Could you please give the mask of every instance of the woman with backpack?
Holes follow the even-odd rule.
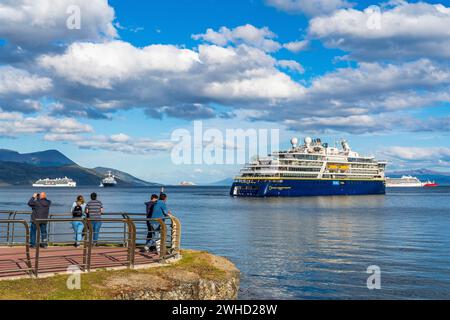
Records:
[[[85,216],[85,212],[86,204],[84,200],[83,196],[79,195],[74,203],[73,203],[71,211],[72,213],[72,217],[75,219],[83,219]],[[72,226],[75,233],[75,242],[74,246],[79,247],[83,237],[84,223],[81,221],[72,221]]]

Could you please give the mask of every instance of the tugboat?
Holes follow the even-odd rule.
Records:
[[[115,176],[110,172],[112,171],[108,171],[107,175],[102,181],[100,185],[100,187],[113,187],[117,185],[117,181],[115,180]]]

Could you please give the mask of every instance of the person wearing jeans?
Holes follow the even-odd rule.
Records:
[[[86,205],[83,196],[79,195],[74,203],[73,203],[71,211],[72,213],[72,217],[75,219],[84,219],[85,217],[85,213]],[[81,221],[72,221],[72,227],[74,231],[75,235],[75,247],[79,247],[81,241],[82,241],[83,237],[84,223]]]
[[[171,211],[169,211],[166,204],[167,200],[167,195],[163,193],[161,193],[159,199],[155,204],[153,207],[152,218],[155,219],[163,219],[171,215]],[[156,247],[158,253],[160,253],[161,247],[161,235],[160,233],[161,227],[159,223],[153,223],[154,234],[153,237],[152,241]]]
[[[29,201],[27,206],[30,206],[32,210],[31,220],[30,235],[30,245],[32,248],[36,246],[36,237],[37,225],[36,220],[44,220],[48,219],[50,206],[51,206],[51,201],[47,199],[47,196],[45,192],[39,194],[35,193]],[[46,248],[47,246],[47,224],[48,223],[44,222],[39,224],[41,238],[41,242],[40,246]]]
[[[85,211],[88,218],[92,219],[91,222],[92,225],[93,239],[94,242],[93,245],[97,245],[98,240],[102,223],[101,221],[101,217],[103,213],[103,207],[102,203],[98,200],[97,199],[97,194],[92,192],[91,196],[91,200],[87,203]]]
[[[40,246],[46,248],[47,246],[47,223],[39,223],[40,234],[41,240]],[[37,247],[36,246],[36,239],[37,227],[37,223],[33,222],[31,222],[30,231],[30,246],[33,248]]]

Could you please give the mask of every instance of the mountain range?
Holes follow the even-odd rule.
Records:
[[[91,169],[80,166],[60,152],[56,150],[48,150],[40,152],[28,153],[22,154],[12,150],[0,149],[0,186],[21,185],[25,185],[29,186],[37,180],[44,178],[61,178],[66,176],[76,181],[78,186],[98,186],[107,172],[110,171],[115,175],[119,186],[126,187],[159,186],[160,184],[141,180],[129,174],[115,169],[109,168],[99,167]]]

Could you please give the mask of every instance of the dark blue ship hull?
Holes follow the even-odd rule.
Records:
[[[255,179],[250,179],[248,180],[238,180],[233,183],[229,195],[241,197],[289,197],[312,196],[355,195],[378,195],[385,194],[385,180],[348,180],[298,179],[269,180]]]

